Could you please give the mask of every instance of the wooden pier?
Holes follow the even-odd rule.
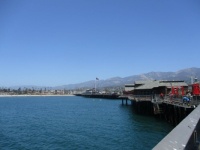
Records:
[[[192,111],[188,116],[183,119],[180,124],[179,124],[165,137],[152,149],[154,150],[160,150],[164,149],[169,150],[199,150],[200,146],[200,136],[199,138],[200,132],[200,105]]]
[[[122,101],[122,105],[124,105],[124,100],[125,102],[125,104],[128,105],[128,100],[129,100],[128,96],[124,95],[125,96],[119,96],[119,99],[123,100]]]
[[[193,84],[193,82],[189,85],[183,81],[169,81],[161,80],[159,81],[155,80],[150,81],[135,81],[134,84],[129,85],[125,85],[125,90],[124,94],[130,94],[126,96],[133,106],[136,112],[142,114],[148,114],[153,115],[157,117],[165,119],[168,122],[175,126],[179,125],[154,148],[155,150],[166,149],[172,149],[176,150],[181,149],[200,149],[200,123],[199,119],[200,109],[200,83],[196,80]]]
[[[165,120],[175,126],[178,124],[189,114],[197,107],[200,102],[200,98],[193,99],[189,104],[183,103],[182,98],[174,98],[166,97],[162,99],[157,95],[152,96],[152,95],[127,95],[123,95],[125,96],[120,96],[120,98],[122,101],[122,105],[124,105],[124,101],[125,101],[125,105],[128,105],[128,101],[130,101],[132,106],[133,106],[136,113],[142,114],[153,115],[153,116],[165,119]]]

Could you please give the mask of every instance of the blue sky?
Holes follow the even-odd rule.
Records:
[[[117,76],[122,77],[155,71],[175,71],[186,68],[195,67],[200,67],[200,0],[194,0],[189,1],[183,0],[93,0],[0,0],[0,86],[29,85],[56,86],[93,80],[97,77],[100,79],[106,79]]]

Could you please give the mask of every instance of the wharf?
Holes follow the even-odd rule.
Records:
[[[164,138],[152,149],[155,150],[159,150],[164,149],[169,150],[173,149],[174,150],[183,150],[181,149],[188,150],[196,150],[200,148],[199,133],[200,135],[200,105],[193,111],[179,124]]]
[[[82,94],[81,96],[89,98],[96,98],[109,99],[119,99],[119,95],[115,94]]]
[[[122,100],[122,105],[124,105],[124,99],[126,103],[127,106],[128,104],[129,97],[126,95],[122,95],[117,98]]]
[[[122,105],[124,100],[130,100],[132,105],[133,105],[134,109],[137,113],[144,114],[153,115],[164,119],[171,124],[176,127],[162,140],[152,149],[154,150],[158,150],[162,149],[171,150],[176,150],[180,149],[189,150],[193,149],[194,150],[200,149],[200,104],[200,98],[199,96],[193,97],[193,99],[188,104],[183,102],[181,98],[176,98],[166,97],[162,99],[157,96],[137,96],[129,95],[119,97],[122,99]],[[126,105],[128,104],[126,101]]]
[[[197,149],[196,143],[200,143],[197,139],[200,139],[200,124],[199,119],[200,119],[199,115],[200,109],[200,83],[195,78],[194,82],[191,77],[191,84],[189,85],[185,82],[181,80],[174,81],[163,80],[141,81],[135,81],[134,84],[129,85],[125,85],[125,94],[135,94],[133,95],[126,95],[127,99],[130,100],[136,112],[142,114],[146,114],[154,116],[165,119],[168,122],[175,126],[177,125],[178,128],[161,141],[159,145],[155,147],[155,150],[160,149],[174,150],[183,149]],[[200,148],[200,144],[197,144],[199,150]],[[184,134],[185,130],[188,133]],[[152,95],[146,95],[150,93]],[[122,105],[124,100],[122,99]]]
[[[124,105],[124,100],[125,101],[127,102],[125,104],[128,105],[128,101],[130,101],[132,106],[133,106],[136,113],[143,114],[147,114],[151,115],[158,116],[161,118],[163,118],[175,126],[176,125],[182,121],[185,117],[197,107],[200,102],[200,97],[197,97],[192,100],[191,101],[189,104],[183,103],[183,102],[181,98],[171,98],[166,96],[166,97],[162,99],[157,95],[151,96],[153,95],[123,95],[119,97],[122,101],[122,105]]]

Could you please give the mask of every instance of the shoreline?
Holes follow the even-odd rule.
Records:
[[[0,97],[55,97],[58,96],[56,97],[60,96],[64,96],[62,97],[69,96],[76,96],[74,95],[69,94],[67,95],[0,95]]]

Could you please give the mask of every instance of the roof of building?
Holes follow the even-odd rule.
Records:
[[[134,84],[125,84],[125,87],[134,87],[136,85]]]
[[[134,89],[134,87],[125,87],[125,91],[133,91]]]
[[[150,82],[150,83],[155,81],[157,80],[145,80],[143,81],[136,81],[133,83],[138,84],[145,84]]]
[[[160,81],[155,80],[151,81],[138,81],[134,83],[137,84],[141,84],[143,85],[136,86],[135,89],[137,90],[148,89],[152,89],[158,87],[169,87],[171,88],[173,86],[179,86],[177,87],[184,86],[188,86],[188,84],[183,81]]]

